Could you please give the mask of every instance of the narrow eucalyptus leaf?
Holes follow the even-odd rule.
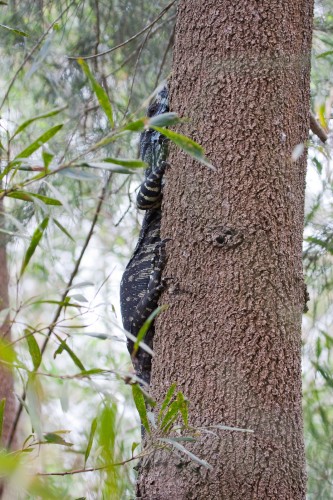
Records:
[[[183,446],[178,442],[170,438],[158,438],[159,441],[167,443],[171,445],[191,458],[191,460],[208,469],[212,470],[214,468],[206,461],[201,459],[192,453]]]
[[[35,371],[37,371],[41,363],[42,359],[42,357],[40,349],[38,344],[34,336],[30,331],[26,329],[25,331],[26,339],[28,345],[28,349],[31,357]]]
[[[94,437],[97,427],[97,418],[95,418],[92,420],[91,427],[88,442],[87,447],[85,453],[85,465],[90,455]]]
[[[71,443],[63,439],[59,434],[50,432],[52,433],[48,433],[44,434],[44,438],[47,443],[49,443],[61,445],[69,447],[73,446],[73,443]]]
[[[0,27],[4,28],[5,29],[15,33],[21,36],[25,37],[29,37],[29,35],[25,32],[21,30],[15,29],[5,25],[1,24],[0,23]],[[3,5],[7,5],[8,4],[4,2],[0,3]]]
[[[134,132],[140,132],[144,131],[146,125],[148,120],[147,118],[143,118],[129,123],[124,127],[123,131],[124,130],[126,130]]]
[[[154,116],[150,118],[146,126],[149,127],[157,126],[162,127],[170,126],[175,124],[179,122],[179,118],[177,114],[173,112],[167,112],[169,113],[164,113],[157,115]]]
[[[159,306],[151,313],[140,329],[136,338],[136,340],[134,344],[133,349],[132,355],[135,356],[136,353],[143,340],[153,321],[158,314],[162,311],[166,309],[166,306]]]
[[[50,218],[46,217],[37,228],[34,232],[31,239],[29,246],[24,256],[22,264],[20,273],[20,277],[22,276],[34,253],[42,237],[44,232],[48,225],[49,219]]]
[[[58,114],[65,109],[66,109],[66,106],[63,107],[54,109],[49,112],[33,117],[23,122],[15,131],[12,137],[11,136],[11,140],[21,132],[27,128],[28,126],[36,121],[53,116],[54,116]],[[48,155],[50,153],[44,153]],[[49,155],[52,157],[53,159],[53,155]]]
[[[19,199],[32,202],[36,200],[36,199],[41,201],[45,204],[48,205],[57,206],[61,206],[62,204],[59,200],[35,193],[28,192],[22,191],[14,191],[12,192],[7,194],[7,196],[12,198]]]
[[[119,165],[131,168],[146,168],[148,167],[147,163],[141,160],[135,159],[131,159],[111,158],[104,158],[100,161],[110,163],[117,165]]]
[[[81,371],[85,371],[85,368],[81,361],[73,351],[67,344],[66,341],[62,341],[59,337],[60,343],[59,348],[55,351],[54,355],[54,359],[58,355],[65,351],[67,352],[75,364]]]
[[[26,158],[30,156],[37,150],[45,143],[49,141],[63,126],[63,124],[59,124],[51,128],[46,132],[43,134],[31,144],[17,155],[14,160],[21,158]]]
[[[67,177],[77,180],[82,181],[100,181],[100,177],[98,176],[82,170],[79,170],[75,168],[64,168],[60,170],[59,170],[58,174]]]
[[[135,172],[134,171],[130,169],[119,164],[120,165],[114,165],[104,162],[85,162],[78,166],[93,168],[96,169],[101,169],[109,171],[116,173],[127,174],[132,174]]]
[[[132,457],[134,456],[134,452],[136,449],[140,444],[141,443],[133,442],[132,445],[131,449]]]
[[[35,374],[29,374],[26,393],[27,393],[27,405],[31,421],[32,427],[36,433],[40,441],[42,441],[42,426],[41,419],[40,396],[40,386],[37,378]]]
[[[74,242],[75,241],[74,239],[66,229],[58,220],[54,219],[53,220],[56,225],[68,238]]]
[[[168,406],[175,392],[177,385],[176,383],[173,383],[168,390],[166,395],[161,406],[161,408],[158,415],[158,421],[160,421],[163,416],[163,414],[165,410]]]
[[[142,424],[148,433],[150,433],[150,428],[148,419],[147,415],[147,411],[144,397],[140,387],[138,384],[134,384],[133,386],[132,384],[132,391],[134,402],[135,404],[141,420]]]
[[[101,107],[104,111],[109,121],[111,128],[115,127],[114,126],[113,110],[108,96],[106,92],[103,88],[97,81],[91,72],[89,67],[87,63],[83,59],[79,58],[78,61],[89,81],[96,96]]]
[[[183,135],[167,129],[161,127],[155,126],[150,127],[159,132],[163,135],[168,138],[188,154],[204,165],[215,171],[215,168],[204,155],[204,151],[202,147],[197,143],[191,139]]]

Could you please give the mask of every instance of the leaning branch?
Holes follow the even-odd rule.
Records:
[[[313,133],[314,134],[325,144],[328,139],[328,137],[326,132],[316,119],[315,115],[311,112],[310,115],[310,128]]]

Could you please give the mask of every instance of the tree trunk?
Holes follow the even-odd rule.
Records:
[[[5,447],[7,446],[9,437],[11,432],[15,409],[15,398],[13,390],[13,379],[11,371],[4,365],[0,364],[0,401],[6,399],[4,419],[2,433],[1,445]],[[9,298],[8,294],[9,278],[7,267],[6,242],[7,238],[4,233],[0,233],[0,311],[9,308]],[[0,327],[0,339],[9,342],[11,337],[10,332],[9,315],[8,318]],[[4,217],[2,214],[4,209],[2,199],[0,202],[0,228],[4,227],[3,221]]]
[[[313,0],[242,0],[235,3],[228,0],[181,0],[179,4],[171,86],[171,109],[191,119],[178,129],[202,144],[217,172],[201,166],[183,153],[173,147],[164,190],[162,236],[172,239],[167,245],[168,261],[164,274],[174,279],[161,301],[171,306],[159,318],[156,325],[151,390],[157,401],[161,401],[170,385],[175,381],[190,401],[190,424],[196,427],[218,424],[253,429],[254,434],[231,431],[218,431],[218,437],[204,433],[197,442],[186,447],[213,466],[212,471],[199,467],[185,456],[182,465],[178,456],[160,451],[144,464],[138,482],[138,495],[145,499],[293,499],[304,499],[306,484],[301,401],[301,321],[304,302],[304,285],[301,259],[306,161],[306,154],[299,145],[307,140],[309,127],[309,82]]]

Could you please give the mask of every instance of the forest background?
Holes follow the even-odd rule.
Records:
[[[15,378],[15,391],[20,399],[26,387],[27,393],[14,442],[21,453],[0,455],[0,469],[7,474],[12,496],[28,498],[102,498],[131,498],[135,476],[133,456],[139,453],[140,425],[127,376],[131,367],[120,319],[118,298],[120,277],[136,243],[141,219],[135,208],[135,191],[143,174],[137,159],[140,125],[127,127],[129,123],[143,117],[151,94],[170,74],[176,2],[78,0],[53,2],[14,0],[0,3],[0,89],[0,132],[2,195],[4,205],[1,216],[1,246],[7,248],[10,306],[0,313],[3,330],[11,326],[12,348],[0,345],[2,364],[11,370]],[[333,275],[332,172],[330,127],[332,123],[333,86],[333,1],[316,1],[312,60],[311,108],[319,123],[329,133],[326,144],[310,133],[304,244],[304,270],[310,298],[303,326],[303,378],[305,433],[308,469],[308,498],[333,499],[333,420],[332,301]],[[49,475],[55,472],[76,471],[65,476]],[[42,358],[41,349],[48,336],[50,340]],[[103,469],[104,464],[119,463],[117,467]],[[78,56],[97,56],[82,62]],[[100,471],[82,471],[100,467]]]

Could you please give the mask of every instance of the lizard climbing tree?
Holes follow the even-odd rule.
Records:
[[[301,321],[305,295],[301,259],[306,158],[305,147],[310,123],[309,102],[310,53],[313,0],[265,1],[243,0],[235,4],[226,0],[179,0],[171,85],[170,109],[190,119],[177,129],[202,144],[217,172],[205,168],[172,147],[163,196],[161,238],[171,237],[167,250],[168,259],[164,274],[173,278],[173,287],[163,292],[162,301],[170,306],[156,321],[151,382],[151,394],[160,402],[171,383],[176,382],[190,401],[191,425],[197,428],[214,424],[223,424],[254,430],[253,434],[218,430],[218,435],[198,433],[197,441],[188,447],[212,466],[211,471],[198,466],[186,457],[175,456],[160,450],[143,465],[138,483],[138,497],[148,499],[186,498],[207,499],[271,498],[296,500],[305,498],[305,474],[301,398]]]

